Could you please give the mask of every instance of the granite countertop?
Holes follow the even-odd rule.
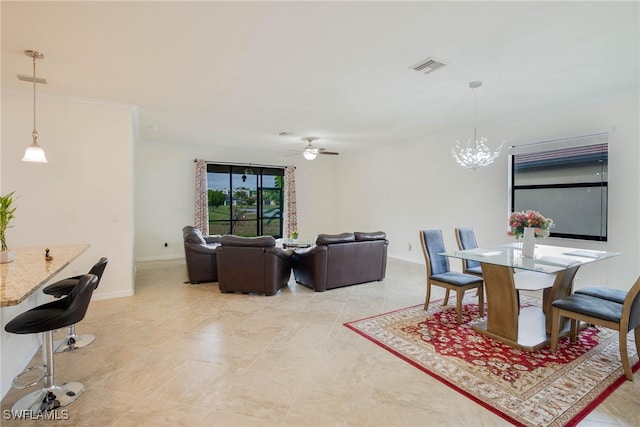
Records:
[[[1,296],[0,307],[18,305],[41,286],[62,270],[88,248],[89,244],[77,244],[73,245],[65,245],[16,248],[12,249],[16,257],[12,262],[0,264],[0,292]],[[50,255],[54,258],[50,261],[45,260],[45,248],[50,248]]]

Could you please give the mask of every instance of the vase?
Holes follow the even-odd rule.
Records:
[[[534,257],[535,239],[535,227],[525,227],[524,232],[522,248],[522,255],[525,257]]]
[[[14,252],[9,250],[4,250],[6,251],[0,251],[0,263],[8,263],[14,260]]]

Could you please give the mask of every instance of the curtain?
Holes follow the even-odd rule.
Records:
[[[200,230],[204,236],[209,236],[208,206],[207,175],[207,162],[204,160],[196,159],[195,198],[195,212],[194,227]]]
[[[285,178],[284,201],[285,208],[284,210],[284,214],[283,237],[289,237],[291,233],[298,230],[297,219],[296,196],[295,167],[296,166],[290,165],[285,167]]]

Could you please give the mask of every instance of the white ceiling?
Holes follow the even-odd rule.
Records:
[[[223,147],[277,151],[304,147],[302,136],[322,137],[316,145],[343,153],[411,140],[462,127],[473,127],[473,94],[467,84],[476,79],[485,83],[478,91],[478,122],[503,120],[624,91],[639,91],[639,2],[144,2],[2,2],[2,86],[29,89],[32,84],[17,80],[16,74],[31,75],[31,60],[22,53],[26,48],[43,52],[46,58],[38,63],[38,76],[48,79],[48,85],[38,85],[38,92],[139,105],[139,139],[153,143],[212,144]],[[431,55],[449,65],[427,76],[408,68]],[[290,137],[277,136],[280,131],[294,132]]]

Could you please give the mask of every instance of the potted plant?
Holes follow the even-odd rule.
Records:
[[[7,229],[11,227],[9,224],[14,217],[14,214],[16,209],[13,205],[14,199],[13,197],[14,193],[13,191],[5,195],[0,196],[0,241],[1,245],[0,254],[0,263],[5,263],[13,261],[14,256],[13,252],[8,250],[5,233]]]

